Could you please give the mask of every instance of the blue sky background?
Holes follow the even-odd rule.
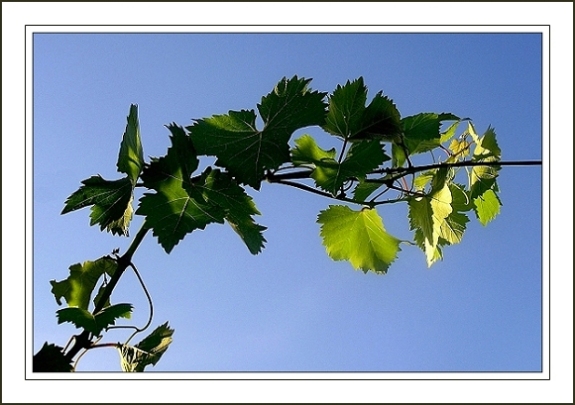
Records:
[[[133,257],[154,300],[154,327],[168,321],[176,331],[170,348],[152,371],[354,371],[539,372],[542,368],[542,173],[541,167],[503,168],[499,181],[503,206],[500,216],[485,228],[473,219],[460,245],[445,248],[444,260],[428,269],[421,250],[405,245],[387,275],[363,274],[346,262],[332,262],[321,243],[316,215],[334,201],[278,185],[264,184],[260,192],[248,189],[262,214],[257,221],[266,226],[267,249],[255,257],[228,226],[214,225],[188,235],[168,256],[150,234]],[[60,216],[66,198],[94,173],[113,180],[120,177],[115,165],[130,103],[138,103],[144,156],[162,156],[170,144],[166,124],[190,125],[192,119],[254,107],[284,75],[312,78],[311,88],[331,92],[337,84],[363,76],[371,98],[379,89],[394,100],[403,117],[421,112],[448,112],[471,118],[480,134],[491,124],[497,133],[504,160],[542,160],[542,35],[527,32],[486,34],[453,33],[353,34],[35,34],[33,40],[34,185],[33,246],[33,340],[35,353],[46,340],[63,346],[76,330],[70,325],[57,325],[55,312],[58,308],[48,281],[66,279],[69,265],[109,254],[115,248],[125,251],[130,241],[89,226],[89,209]],[[144,325],[149,312],[145,298],[133,275],[125,274],[112,300],[135,304],[133,324]],[[84,355],[77,370],[120,371],[118,353],[113,349],[96,349]],[[378,208],[388,231],[399,238],[410,238],[406,204]],[[322,147],[330,146],[329,136],[314,127],[294,134],[313,133]],[[125,340],[126,332],[108,332],[103,341]],[[134,216],[132,234],[140,227],[142,217]]]

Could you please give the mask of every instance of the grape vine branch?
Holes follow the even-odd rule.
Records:
[[[256,223],[254,217],[260,214],[246,187],[260,192],[262,182],[288,186],[336,201],[317,215],[321,238],[330,259],[348,261],[356,270],[386,274],[404,244],[422,249],[428,266],[443,258],[444,248],[461,242],[471,216],[485,226],[500,213],[501,204],[497,180],[501,167],[541,165],[541,161],[503,161],[494,129],[490,127],[480,136],[470,119],[450,113],[422,113],[403,118],[394,102],[380,90],[368,103],[366,86],[361,78],[338,85],[332,93],[314,91],[309,86],[311,79],[294,77],[281,79],[269,94],[262,97],[256,108],[264,124],[262,130],[256,127],[256,110],[242,110],[195,120],[187,127],[169,123],[171,145],[165,156],[144,161],[137,105],[131,105],[116,167],[124,176],[116,180],[108,180],[96,175],[82,181],[82,186],[67,198],[62,214],[90,207],[90,224],[118,236],[128,236],[133,214],[144,216],[144,222],[124,254],[113,253],[95,260],[71,265],[68,279],[50,282],[56,303],[68,305],[56,312],[58,323],[71,323],[82,331],[64,348],[46,342],[33,359],[33,371],[38,372],[74,371],[78,360],[90,349],[112,347],[118,349],[122,371],[139,371],[157,363],[170,345],[174,331],[166,321],[133,346],[130,342],[134,336],[145,331],[153,321],[153,302],[132,259],[149,230],[167,254],[189,233],[215,223],[228,223],[254,256],[264,249],[266,227]],[[116,326],[116,321],[130,318],[133,306],[127,303],[111,304],[111,296],[127,267],[133,269],[149,301],[151,317],[144,327]],[[386,231],[377,206],[401,202],[408,204],[408,224],[414,240],[401,240]],[[295,131],[307,127],[320,127],[330,140],[338,139],[340,148],[323,149],[312,135],[306,134],[289,143]],[[133,329],[132,334],[122,343],[99,343],[106,331],[120,328]],[[201,156],[214,156],[214,164],[200,169]],[[133,204],[137,187],[145,190],[134,211]],[[431,157],[431,163],[415,164],[423,156]],[[447,157],[439,161],[432,152],[436,150]]]

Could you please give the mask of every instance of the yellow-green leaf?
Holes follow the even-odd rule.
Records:
[[[331,206],[319,214],[317,222],[321,224],[320,234],[329,256],[334,260],[348,260],[355,269],[360,269],[365,272],[370,271],[385,274],[398,253],[400,240],[387,233],[385,229],[381,218],[375,209],[371,209],[366,207],[359,211],[353,210],[346,206]]]

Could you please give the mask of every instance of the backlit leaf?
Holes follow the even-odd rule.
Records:
[[[167,321],[166,323],[156,328],[153,332],[140,342],[134,346],[124,345],[118,345],[120,356],[121,367],[124,372],[143,372],[146,366],[151,365],[155,365],[168,348],[172,341],[173,329],[169,328]]]
[[[127,126],[121,143],[117,165],[118,171],[128,175],[124,178],[112,181],[103,179],[99,174],[83,181],[83,185],[66,200],[64,208],[60,214],[63,214],[83,208],[87,206],[92,206],[90,217],[91,219],[90,225],[99,224],[101,231],[105,229],[113,234],[128,236],[128,228],[133,215],[132,201],[133,197],[133,191],[143,166],[143,151],[140,138],[138,118],[136,105],[131,105]]]
[[[144,163],[142,143],[141,142],[138,118],[138,106],[133,104],[130,106],[130,112],[127,119],[127,124],[120,147],[120,150],[117,165],[118,171],[127,174],[129,179],[135,184],[143,168]]]
[[[367,173],[376,168],[388,158],[385,154],[379,141],[375,140],[354,143],[341,163],[336,160],[336,152],[334,148],[328,151],[321,149],[310,135],[305,135],[295,141],[296,146],[292,151],[292,160],[295,165],[312,165],[314,169],[311,174],[317,185],[336,196],[339,190],[346,180],[353,178],[364,178]]]
[[[70,273],[69,277],[64,280],[60,281],[51,280],[52,290],[51,290],[55,297],[58,305],[62,305],[61,298],[64,298],[69,306],[88,310],[91,295],[100,277],[105,273],[112,277],[117,267],[117,262],[109,257],[105,256],[95,261],[87,261],[82,264],[75,264],[69,267]]]
[[[113,181],[106,180],[98,175],[82,181],[83,186],[66,199],[64,210],[60,213],[64,214],[88,206],[92,206],[90,217],[91,218],[90,225],[94,225],[99,224],[101,230],[106,229],[114,234],[128,235],[128,225],[131,219],[133,209],[131,204],[133,196],[133,184],[128,177]]]
[[[320,234],[329,256],[334,260],[348,260],[355,269],[360,269],[365,272],[369,271],[384,274],[395,259],[399,249],[399,240],[386,232],[380,217],[375,209],[364,208],[359,211],[355,211],[346,206],[331,206],[319,214],[317,222],[321,224]]]
[[[410,198],[408,203],[409,209],[410,228],[416,232],[415,242],[425,251],[428,267],[441,257],[438,253],[438,249],[440,245],[439,239],[442,233],[442,227],[449,226],[444,224],[447,218],[452,212],[451,204],[452,200],[451,192],[448,184],[438,179],[435,183],[442,183],[442,187],[433,188],[429,194],[424,197]],[[446,233],[448,229],[443,229]]]
[[[496,217],[500,212],[501,202],[497,194],[498,188],[496,180],[499,174],[500,166],[494,165],[487,166],[474,166],[471,171],[470,180],[470,193],[474,206],[474,210],[479,221],[483,225],[485,225]],[[473,154],[472,161],[493,163],[499,161],[501,157],[501,151],[496,140],[496,133],[490,126],[482,137],[478,137],[472,124],[469,123],[468,130],[472,137],[476,141],[476,146]]]
[[[493,220],[500,212],[500,209],[502,204],[494,190],[490,189],[491,190],[487,190],[479,196],[473,199],[475,212],[480,223],[485,226],[489,222]]]

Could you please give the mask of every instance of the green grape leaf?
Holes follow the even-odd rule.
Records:
[[[78,328],[82,328],[96,335],[100,335],[101,331],[111,325],[114,325],[117,318],[130,318],[133,307],[131,304],[118,304],[105,308],[94,315],[84,309],[76,307],[70,307],[61,309],[56,312],[58,320],[58,324],[69,322],[73,324]]]
[[[329,256],[334,260],[348,260],[355,269],[360,269],[366,273],[370,270],[381,274],[385,274],[399,251],[399,240],[386,232],[381,218],[375,209],[370,209],[366,207],[359,211],[355,211],[346,206],[337,205],[320,212],[317,221],[321,226],[320,234]]]
[[[452,154],[446,161],[447,163],[451,163],[455,162],[468,156],[470,152],[470,148],[471,144],[465,139],[455,139],[451,141],[451,142],[448,148]]]
[[[256,223],[253,219],[253,215],[260,215],[251,197],[246,193],[244,189],[240,186],[226,173],[216,170],[207,169],[202,176],[201,183],[194,184],[201,192],[206,201],[223,209],[225,213],[225,218],[232,228],[242,239],[252,254],[258,254],[262,249],[266,241],[262,234],[267,228]]]
[[[227,169],[240,183],[249,185],[258,190],[267,170],[276,170],[281,164],[290,161],[289,147],[288,142],[293,132],[304,127],[323,124],[325,117],[325,104],[323,100],[326,94],[308,90],[307,86],[311,79],[300,79],[295,76],[291,79],[281,79],[272,92],[265,96],[257,107],[264,124],[262,131],[256,128],[256,115],[254,110],[229,111],[227,115],[215,115],[209,118],[197,120],[192,126],[186,127],[191,133],[194,146],[199,154],[217,156],[216,164]]]
[[[455,134],[460,123],[464,120],[470,120],[467,118],[464,119],[456,121],[449,126],[445,131],[440,134],[440,143],[442,143],[446,142],[452,138]]]
[[[329,133],[346,139],[358,133],[362,125],[363,114],[365,110],[365,104],[367,100],[367,88],[364,84],[362,76],[352,82],[348,81],[344,86],[338,85],[332,94],[329,98],[329,105],[324,127],[323,128]]]
[[[474,206],[474,210],[479,221],[484,226],[496,217],[500,212],[501,202],[497,194],[498,186],[496,181],[501,167],[496,165],[488,166],[474,166],[471,171],[470,178],[470,193]],[[469,123],[468,130],[476,144],[472,159],[472,161],[479,162],[498,162],[501,157],[501,151],[498,145],[495,132],[493,128],[489,127],[482,137],[478,137],[472,124]]]
[[[191,184],[190,173],[197,169],[198,161],[188,137],[181,128],[171,126],[172,135],[171,137],[172,145],[164,157],[153,160],[151,164],[145,168],[142,177],[145,186],[156,190],[156,193],[144,193],[136,214],[146,216],[146,224],[150,227],[167,254],[189,233],[197,229],[205,229],[206,225],[214,222],[223,223],[225,214],[222,209],[206,202],[200,193],[194,190]]]
[[[41,349],[33,357],[33,372],[69,372],[73,371],[72,361],[71,359],[67,359],[63,352],[63,348],[56,345],[45,342]]]
[[[365,106],[367,99],[367,88],[364,84],[363,77],[359,78],[351,82],[347,81],[344,86],[338,85],[330,97],[328,111],[323,129],[333,135],[353,141],[368,139],[395,139],[401,132],[400,115],[394,103],[388,98],[382,95],[382,92],[378,92],[367,107]]]
[[[120,147],[119,155],[117,165],[118,171],[127,174],[131,182],[135,185],[144,165],[143,150],[141,142],[138,118],[138,106],[133,104],[132,103],[127,120],[127,124]]]
[[[66,200],[64,210],[60,213],[63,214],[92,205],[90,217],[91,218],[90,225],[94,225],[99,224],[101,230],[106,229],[114,234],[124,235],[128,236],[128,226],[132,216],[133,210],[132,206],[133,192],[133,184],[128,177],[113,181],[105,180],[101,176],[97,175],[82,181],[83,185]]]
[[[106,290],[107,285],[104,281],[98,289],[97,293],[94,297],[93,301],[92,301],[95,307],[98,306],[100,300],[103,295],[105,290]],[[110,301],[110,297],[108,297],[108,299],[103,304],[103,306],[109,306],[111,305]]]
[[[310,176],[315,180],[316,185],[336,196],[344,182],[351,178],[364,178],[367,173],[376,168],[382,163],[390,158],[385,155],[379,141],[375,140],[353,143],[344,160],[340,163],[335,159],[336,155],[335,148],[327,151],[320,148],[312,137],[308,135],[305,135],[295,141],[295,147],[292,151],[292,160],[295,165],[313,165],[314,169]]]
[[[404,136],[403,141],[410,155],[424,152],[432,150],[439,146],[445,137],[440,132],[441,121],[459,121],[460,118],[450,113],[421,113],[416,115],[406,117],[401,120]]]
[[[157,190],[161,188],[164,181],[172,179],[173,172],[179,172],[180,182],[188,183],[193,172],[198,168],[199,162],[192,144],[191,140],[182,127],[173,123],[165,127],[171,132],[170,139],[172,145],[168,150],[166,156],[159,158],[152,158],[150,164],[145,167],[141,176],[145,187]]]
[[[73,324],[78,328],[87,330],[95,335],[99,335],[101,328],[99,328],[93,315],[88,311],[84,309],[76,307],[67,307],[69,308],[64,308],[57,311],[56,312],[58,320],[58,324],[69,322]]]
[[[450,184],[449,187],[452,199],[451,208],[452,206],[452,211],[441,225],[439,234],[440,240],[442,239],[447,243],[453,245],[461,242],[464,233],[466,229],[466,225],[469,221],[469,218],[463,213],[472,209],[469,198],[460,185]]]
[[[83,181],[83,185],[66,200],[61,214],[63,214],[83,208],[91,205],[90,225],[99,224],[102,231],[105,229],[113,234],[129,236],[128,228],[133,215],[132,201],[133,197],[133,191],[144,164],[142,147],[141,143],[136,105],[131,105],[127,126],[121,144],[117,165],[118,171],[128,175],[121,179],[112,181],[103,179],[99,174]]]
[[[105,328],[111,325],[114,325],[117,318],[123,318],[130,319],[133,308],[133,305],[126,303],[121,303],[105,307],[94,315],[97,325],[101,327],[101,328]]]
[[[55,297],[58,305],[62,305],[61,298],[64,298],[70,307],[76,307],[87,310],[90,301],[90,297],[100,277],[105,273],[112,277],[117,267],[117,262],[109,257],[105,256],[94,261],[87,261],[82,264],[78,263],[69,267],[70,273],[69,277],[64,280],[60,281],[51,280],[52,290],[51,290]]]
[[[354,190],[353,195],[354,200],[361,203],[366,201],[368,197],[385,184],[386,177],[385,176],[378,179],[372,179],[375,181],[366,181],[366,178],[358,177],[358,183]]]
[[[168,348],[172,341],[172,337],[174,330],[168,327],[168,322],[156,328],[153,332],[140,342],[134,346],[124,345],[118,345],[118,349],[120,356],[121,367],[124,372],[143,372],[146,366],[151,365],[155,365]]]
[[[491,221],[500,213],[500,209],[502,204],[498,196],[493,189],[489,189],[491,190],[487,190],[473,200],[474,210],[480,223],[485,226]]]
[[[438,176],[432,180],[432,189],[430,193],[424,197],[410,198],[408,202],[409,209],[410,229],[416,231],[415,240],[425,253],[428,266],[430,266],[441,257],[437,250],[440,245],[438,240],[442,234],[442,226],[445,227],[444,223],[453,210],[451,205],[452,201],[452,197],[449,185],[445,180],[445,173],[438,172]],[[447,234],[447,229],[443,230]]]

